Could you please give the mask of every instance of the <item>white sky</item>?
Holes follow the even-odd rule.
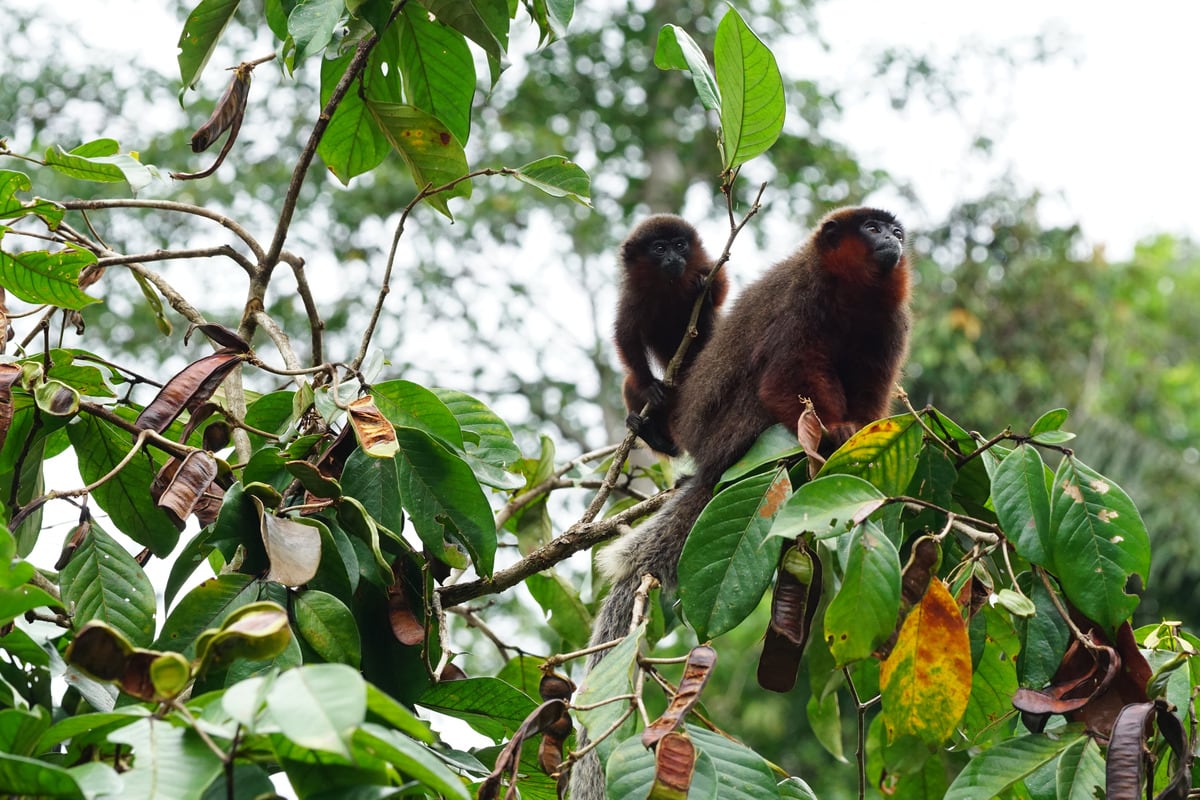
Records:
[[[819,12],[823,35],[834,46],[828,62],[817,66],[828,74],[869,76],[874,53],[900,44],[945,57],[963,48],[979,51],[1046,31],[1056,31],[1066,54],[1045,66],[1035,65],[1019,70],[1015,80],[997,81],[968,60],[963,77],[982,93],[961,114],[935,113],[921,101],[899,115],[879,96],[852,108],[838,130],[864,160],[910,180],[932,220],[940,219],[956,200],[980,192],[987,177],[1011,171],[1022,186],[1038,188],[1047,196],[1046,217],[1052,223],[1080,221],[1090,242],[1106,244],[1110,257],[1124,258],[1138,239],[1157,232],[1197,234],[1195,191],[1200,182],[1200,159],[1197,148],[1197,78],[1200,68],[1195,32],[1200,28],[1200,3],[1183,0],[1137,4],[1010,0],[1005,4],[936,0],[900,4],[869,0],[829,0]],[[965,160],[967,143],[979,132],[998,138],[993,160],[985,165]]]
[[[1138,239],[1160,231],[1197,235],[1191,199],[1200,183],[1200,159],[1197,155],[1196,32],[1200,27],[1200,4],[1191,0],[1163,0],[1147,4],[1011,1],[1002,4],[943,0],[926,0],[901,4],[879,0],[827,0],[817,7],[822,33],[832,49],[826,54],[814,46],[784,49],[766,42],[799,73],[847,86],[869,77],[876,55],[886,47],[909,47],[943,61],[958,52],[979,53],[1049,31],[1066,53],[1046,65],[1028,65],[1014,74],[985,70],[986,58],[966,58],[955,78],[977,95],[958,113],[938,112],[920,98],[901,113],[891,110],[884,92],[849,99],[845,120],[830,132],[850,145],[868,167],[882,167],[910,182],[920,200],[920,207],[882,195],[871,200],[900,210],[912,228],[941,220],[955,201],[979,195],[993,178],[1008,172],[1024,189],[1037,188],[1046,196],[1044,211],[1048,223],[1080,221],[1090,242],[1106,245],[1112,258],[1124,258]],[[97,49],[173,71],[178,22],[164,7],[141,0],[103,0],[54,6],[27,0],[1,0],[65,15],[63,22],[81,28]],[[970,140],[981,133],[996,140],[993,158],[967,157]],[[168,34],[138,36],[136,53],[127,51],[132,26],[148,33],[163,27]]]

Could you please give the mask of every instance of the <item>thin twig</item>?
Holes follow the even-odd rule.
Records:
[[[79,210],[121,208],[142,208],[185,213],[215,221],[232,232],[247,245],[257,260],[261,262],[264,256],[263,248],[245,229],[229,217],[200,206],[174,201],[127,198],[112,198],[108,199],[78,200],[65,201],[61,204],[68,210]]]
[[[286,333],[273,318],[263,310],[254,311],[253,317],[260,328],[265,332],[275,345],[277,350],[283,359],[287,370],[297,372],[303,370]]]
[[[502,592],[523,581],[530,575],[553,566],[576,552],[586,549],[617,534],[619,527],[649,514],[658,509],[672,492],[662,492],[615,515],[594,523],[576,523],[561,535],[552,540],[509,568],[496,573],[492,577],[452,586],[443,586],[436,590],[443,604],[447,606],[457,605],[482,596]]]
[[[215,247],[175,250],[168,250],[162,249],[147,253],[128,255],[115,255],[99,257],[96,266],[101,268],[105,267],[132,263],[201,258],[209,258],[221,256],[229,258],[239,265],[248,275],[254,271],[254,264],[229,245],[213,246]]]
[[[606,457],[617,450],[620,445],[609,445],[602,448],[585,453],[569,461],[542,482],[518,495],[508,502],[496,515],[496,525],[499,530],[517,511],[555,488],[564,488],[560,482],[563,475],[584,463]]]

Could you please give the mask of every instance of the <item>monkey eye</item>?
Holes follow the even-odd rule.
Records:
[[[871,233],[879,233],[881,230],[880,226],[874,222],[869,222],[864,225],[864,228]]]
[[[892,232],[895,237],[899,240],[903,241],[904,237],[904,232],[900,227],[895,227]]]
[[[666,249],[665,243],[659,241],[652,244],[651,248],[654,253],[658,255],[665,253]]]
[[[679,252],[685,252],[687,249],[687,244],[686,240],[679,239],[674,242],[674,248]]]

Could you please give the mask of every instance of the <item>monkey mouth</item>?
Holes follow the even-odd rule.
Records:
[[[898,265],[901,259],[902,249],[897,243],[891,242],[887,242],[875,247],[873,255],[877,266],[884,271],[890,271]]]

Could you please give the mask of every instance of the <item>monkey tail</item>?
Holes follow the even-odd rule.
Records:
[[[653,574],[666,589],[673,590],[677,583],[677,563],[690,530],[711,497],[716,480],[706,480],[698,474],[678,488],[675,495],[648,521],[602,551],[597,557],[601,571],[613,584],[595,619],[589,645],[594,646],[628,635],[635,602],[635,595],[644,573]],[[570,799],[575,800],[605,800],[605,776],[597,754],[593,750],[573,766],[570,783]],[[587,731],[581,727],[577,732],[576,749],[588,745]],[[600,652],[589,655],[587,667],[589,673],[607,652]]]

